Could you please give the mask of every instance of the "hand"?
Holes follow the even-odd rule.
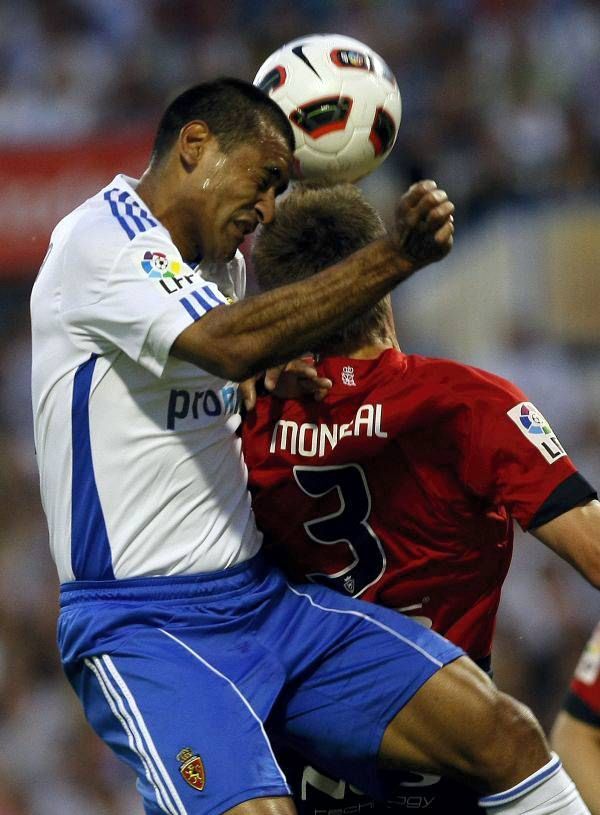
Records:
[[[319,377],[312,357],[296,359],[284,365],[269,369],[266,373],[264,383],[266,388],[279,398],[284,399],[296,399],[311,396],[317,401],[321,401],[327,394],[332,386],[332,382],[329,378]]]
[[[327,394],[332,386],[332,382],[327,378],[319,377],[312,358],[305,357],[267,370],[264,375],[264,387],[280,399],[296,399],[311,396],[317,401],[321,401]],[[256,382],[261,376],[257,375],[242,382],[239,387],[246,410],[252,410],[256,403]]]
[[[392,233],[392,240],[398,252],[412,265],[415,270],[445,257],[452,248],[454,231],[453,213],[455,208],[444,190],[438,189],[436,183],[430,179],[412,185],[402,197],[395,214],[395,227]]]
[[[261,374],[251,377],[239,383],[238,388],[246,411],[249,411],[253,409],[256,403],[256,381],[260,378]]]

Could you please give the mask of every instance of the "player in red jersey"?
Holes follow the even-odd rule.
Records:
[[[577,665],[564,705],[555,722],[551,736],[554,748],[561,757],[564,765],[577,785],[592,814],[600,815],[600,623],[598,623]]]
[[[465,649],[483,668],[489,670],[492,637],[502,584],[510,562],[514,519],[578,568],[593,584],[600,585],[600,507],[593,489],[578,472],[543,416],[514,385],[492,374],[454,362],[400,353],[390,328],[388,299],[320,345],[317,370],[334,384],[323,402],[282,400],[262,395],[244,425],[244,445],[256,515],[271,551],[292,577],[318,582],[354,596],[407,612]],[[317,273],[382,233],[381,221],[355,188],[296,191],[280,206],[275,224],[264,229],[255,246],[255,270],[261,288],[269,288]],[[479,812],[474,794],[459,784],[431,775],[408,774],[393,804],[375,804],[338,779],[328,779],[316,769],[295,767],[289,774],[295,783],[301,811],[320,815],[423,809],[434,813]]]

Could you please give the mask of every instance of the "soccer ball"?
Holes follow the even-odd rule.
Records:
[[[366,45],[350,37],[332,34],[307,36],[288,43],[272,54],[263,64],[253,82],[278,103],[289,118],[295,135],[294,175],[301,180],[326,183],[353,182],[368,174],[384,161],[394,145],[401,117],[401,99],[395,77],[382,59]]]

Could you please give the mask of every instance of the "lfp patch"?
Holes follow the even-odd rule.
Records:
[[[585,684],[591,685],[595,683],[600,673],[600,624],[598,624],[586,646],[575,669],[575,678]]]
[[[165,278],[174,278],[181,273],[182,265],[180,261],[170,258],[164,253],[156,251],[153,252],[148,250],[145,253],[141,263],[142,268],[150,278],[158,279]]]
[[[537,410],[531,402],[523,402],[516,405],[506,413],[528,439],[542,454],[547,461],[551,463],[566,455],[566,452],[556,437],[552,429],[541,412]]]

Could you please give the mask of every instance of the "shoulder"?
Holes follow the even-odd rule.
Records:
[[[527,398],[518,387],[508,380],[491,372],[453,360],[415,355],[406,355],[407,374],[413,384],[443,396],[446,401],[467,404],[473,404],[479,401],[502,402],[513,404],[517,401],[522,401]]]
[[[118,276],[135,274],[153,276],[155,267],[166,267],[173,263],[178,269],[182,262],[179,253],[166,232],[157,222],[145,224],[137,214],[122,215],[119,208],[116,215],[110,200],[106,196],[111,190],[103,190],[85,203],[59,223],[52,236],[54,259],[60,266],[60,282],[62,293],[62,309],[67,310],[100,300],[110,280]]]
[[[160,239],[168,241],[168,234],[146,208],[141,200],[136,197],[126,182],[131,180],[118,175],[112,182],[86,201],[58,225],[64,230],[69,232],[70,249],[78,247],[85,252],[116,253],[130,244],[144,238],[151,240]]]

